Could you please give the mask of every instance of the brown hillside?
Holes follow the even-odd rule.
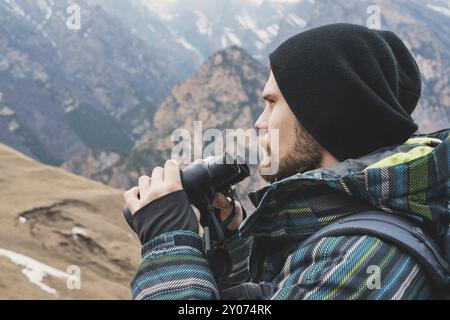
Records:
[[[138,242],[122,218],[121,209],[123,202],[121,191],[66,172],[61,169],[43,165],[4,145],[0,146],[0,299],[130,299],[130,283],[139,259],[139,247]],[[81,273],[81,289],[71,291],[67,286],[67,268],[73,265],[79,266]]]

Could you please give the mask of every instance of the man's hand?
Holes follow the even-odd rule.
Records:
[[[148,204],[166,195],[182,190],[182,186],[179,166],[177,162],[173,160],[167,160],[164,167],[165,168],[159,167],[154,168],[151,178],[147,176],[141,176],[138,181],[138,186],[131,189],[124,193],[124,197],[126,204],[133,215],[140,209],[144,207]]]
[[[221,193],[216,193],[213,204],[215,208],[220,209],[220,217],[223,222],[232,212],[233,206],[230,199],[226,197]],[[236,212],[235,216],[231,222],[228,226],[228,230],[233,231],[237,230],[241,224],[243,220],[243,210],[241,205],[239,202],[235,202]]]
[[[144,176],[140,177],[138,181],[138,186],[129,190],[124,193],[124,198],[127,206],[133,216],[132,223],[133,229],[138,235],[143,244],[160,235],[166,232],[182,230],[191,231],[203,235],[203,229],[199,226],[200,214],[196,208],[190,205],[189,200],[182,186],[179,164],[173,160],[168,160],[165,164],[164,168],[158,167],[153,170],[152,177]]]
[[[154,168],[151,178],[148,176],[141,176],[138,181],[138,186],[130,189],[124,193],[124,199],[129,210],[134,215],[141,209],[147,206],[151,203],[167,195],[174,193],[183,189],[181,181],[180,168],[178,163],[173,160],[167,160],[164,167],[158,167]],[[233,207],[229,198],[220,193],[216,193],[213,204],[216,208],[220,210],[220,215],[222,222],[232,213]],[[236,214],[233,220],[227,227],[229,231],[236,231],[243,221],[243,210],[240,203],[235,202],[236,210]],[[193,205],[192,208],[198,221],[200,221],[200,212]],[[203,229],[199,224],[199,234],[203,235]]]

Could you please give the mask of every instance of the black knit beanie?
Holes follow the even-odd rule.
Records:
[[[333,24],[309,30],[287,40],[270,55],[271,68],[281,92],[302,126],[326,149],[340,161],[357,158],[384,147],[391,146],[405,142],[418,128],[411,116],[421,95],[421,76],[416,62],[403,42],[393,32],[373,30],[362,26],[348,24]]]

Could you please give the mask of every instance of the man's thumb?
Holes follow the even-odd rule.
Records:
[[[213,205],[216,208],[222,211],[223,210],[228,211],[232,212],[231,211],[233,207],[230,200],[229,200],[221,193],[216,193],[214,198]]]

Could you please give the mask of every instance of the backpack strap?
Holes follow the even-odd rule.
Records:
[[[373,211],[367,211],[342,218],[325,227],[314,234],[303,242],[302,246],[312,243],[324,237],[363,235],[374,236],[384,241],[392,243],[412,256],[427,272],[438,287],[448,288],[450,281],[450,271],[449,264],[443,254],[441,249],[430,236],[414,223],[404,218],[380,211],[375,210]]]
[[[266,282],[258,283],[249,282],[243,283],[238,285],[221,291],[220,296],[222,300],[261,300],[265,299],[269,297],[273,294],[274,290],[274,285],[270,283]]]

